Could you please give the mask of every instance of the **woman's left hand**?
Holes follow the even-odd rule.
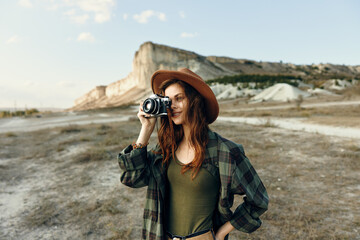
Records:
[[[224,225],[220,227],[218,231],[217,231],[215,236],[216,240],[224,240],[225,236],[231,232],[234,228],[229,221],[224,224]]]
[[[215,235],[215,240],[224,240],[224,237],[218,236],[218,234]]]

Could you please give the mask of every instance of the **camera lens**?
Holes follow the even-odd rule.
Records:
[[[156,103],[153,99],[149,98],[145,100],[143,104],[143,111],[146,113],[151,114],[155,112],[156,107]]]
[[[152,108],[152,103],[150,102],[148,102],[145,107],[146,111],[150,111],[148,110]]]

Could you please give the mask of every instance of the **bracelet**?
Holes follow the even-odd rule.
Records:
[[[134,143],[132,145],[133,149],[138,149],[146,147],[148,144],[149,143],[145,144],[139,143],[138,144]]]

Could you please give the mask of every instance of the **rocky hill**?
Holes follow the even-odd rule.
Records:
[[[132,66],[132,71],[127,77],[105,86],[98,86],[81,97],[75,100],[75,105],[69,110],[81,110],[111,107],[118,106],[135,102],[147,96],[151,93],[150,78],[154,71],[161,69],[176,70],[179,68],[185,67],[190,69],[199,75],[205,80],[207,80],[229,75],[246,74],[284,74],[298,76],[305,78],[319,78],[319,76],[327,78],[338,77],[360,78],[360,66],[351,66],[327,64],[300,65],[278,62],[259,62],[243,59],[235,59],[227,57],[207,56],[209,57],[202,56],[197,53],[150,42],[144,42],[135,54]]]

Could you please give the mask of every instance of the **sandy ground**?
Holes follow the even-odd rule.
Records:
[[[117,113],[83,113],[63,112],[65,113],[50,114],[46,115],[36,118],[21,118],[23,117],[6,118],[0,119],[0,133],[12,132],[25,131],[33,131],[43,129],[48,129],[56,127],[67,126],[73,124],[80,125],[84,125],[94,123],[104,123],[122,121],[128,121],[130,116],[122,116]]]
[[[135,117],[133,115],[117,116],[113,116],[104,114],[99,116],[93,116],[89,117],[87,114],[74,116],[70,115],[61,116],[58,120],[54,117],[37,119],[22,119],[18,118],[2,121],[4,119],[0,119],[0,133],[17,132],[26,132],[44,129],[50,129],[56,127],[76,125],[84,125],[94,123],[126,122]],[[216,120],[224,122],[236,122],[257,125],[262,125],[271,124],[277,127],[292,130],[297,130],[316,133],[333,136],[340,136],[354,138],[360,138],[360,128],[329,126],[324,125],[307,123],[305,119],[282,118],[264,117],[237,117],[221,116]]]
[[[133,107],[127,111],[119,112],[120,111],[113,112],[73,113],[74,112],[49,115],[50,116],[45,115],[40,118],[16,118],[0,119],[0,133],[27,131],[33,131],[43,129],[50,129],[56,127],[60,127],[72,125],[84,125],[94,123],[105,123],[129,121],[130,119],[134,119],[134,115],[137,110],[136,107]],[[269,116],[261,117],[247,117],[227,116],[232,112],[251,111],[253,112],[266,110],[285,109],[289,109],[293,105],[285,104],[276,106],[256,107],[246,108],[242,106],[225,110],[226,112],[223,117],[221,114],[217,121],[230,122],[234,122],[245,123],[255,125],[273,125],[279,128],[317,133],[331,136],[335,136],[355,138],[360,139],[360,121],[354,123],[356,127],[350,127],[345,125],[335,126],[320,124],[316,124],[316,121],[311,122],[308,118],[281,118]],[[333,102],[311,103],[303,104],[302,108],[318,108],[338,106],[355,106],[360,113],[360,101],[344,101],[342,102]],[[340,124],[345,122],[343,120]]]
[[[140,239],[143,209],[146,189],[131,189],[119,184],[120,170],[117,165],[116,156],[121,149],[135,140],[140,128],[133,109],[110,112],[72,113],[26,119],[0,119],[0,239]],[[256,232],[250,235],[238,232],[231,233],[231,239],[360,239],[360,136],[329,135],[324,132],[315,132],[283,127],[264,118],[262,124],[239,123],[238,117],[233,121],[227,116],[223,116],[210,127],[225,137],[242,144],[268,190],[270,198],[269,211],[263,215],[263,226]],[[152,137],[152,145],[157,141],[155,133]],[[242,199],[238,196],[236,203],[241,203]],[[328,126],[328,130],[335,126]]]
[[[242,117],[219,117],[217,121],[228,122],[243,123],[255,125],[271,125],[275,127],[291,130],[301,131],[326,135],[331,136],[347,137],[349,138],[360,139],[360,128],[349,127],[345,127],[329,126],[304,122],[305,119],[281,118],[276,118]]]
[[[353,101],[346,101],[330,102],[310,103],[302,104],[301,107],[304,108],[325,107],[329,107],[338,106],[338,107],[351,105],[360,106],[360,100],[357,100]],[[265,110],[269,110],[284,109],[290,109],[294,107],[294,104],[282,104],[277,106],[255,107],[251,107],[251,104],[249,104],[248,107],[238,108],[232,109],[227,111],[231,112],[244,111]]]

